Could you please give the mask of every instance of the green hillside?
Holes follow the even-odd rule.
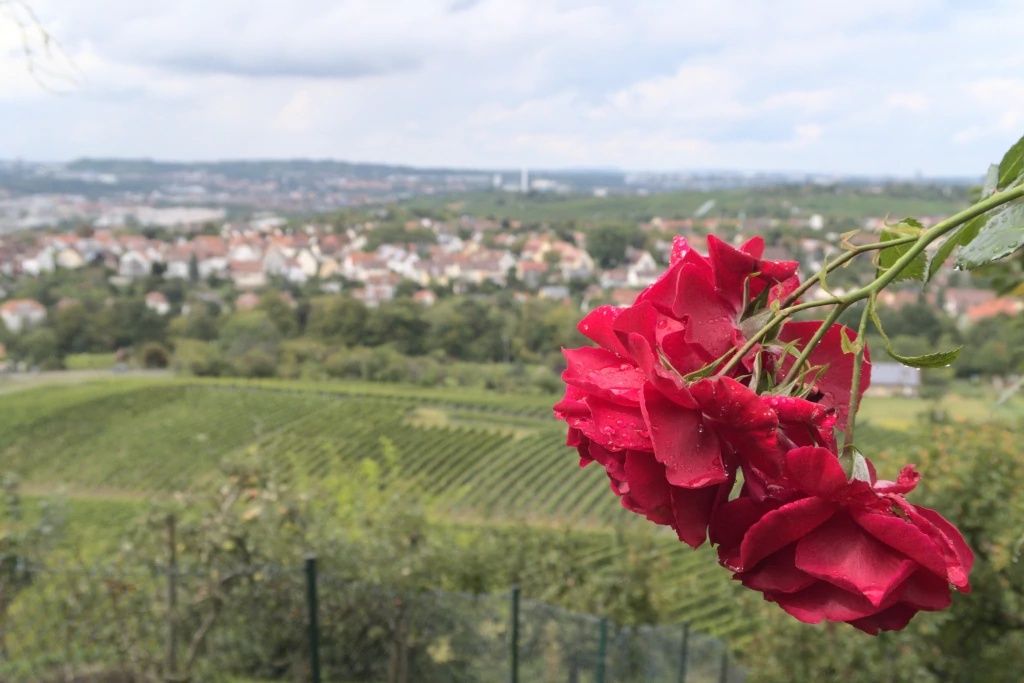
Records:
[[[600,198],[579,195],[533,194],[525,196],[509,193],[482,192],[421,197],[408,202],[413,209],[438,212],[448,210],[476,216],[529,221],[575,220],[597,222],[646,220],[654,216],[673,219],[690,217],[707,201],[713,199],[717,203],[708,216],[733,218],[741,213],[748,217],[790,217],[797,208],[803,216],[820,213],[830,218],[859,220],[867,216],[904,215],[948,215],[964,207],[967,198],[965,188],[950,192],[938,187],[891,186],[882,192],[876,188],[851,186],[823,187],[805,185],[742,189],[718,190],[707,192],[690,190],[652,194],[648,196],[616,195]]]
[[[400,480],[423,493],[440,519],[476,524],[532,523],[547,526],[569,524],[594,540],[587,560],[597,571],[610,556],[602,537],[617,525],[643,523],[617,503],[600,468],[579,469],[574,452],[564,446],[564,426],[552,419],[549,398],[399,388],[378,385],[119,380],[60,386],[44,386],[0,395],[0,453],[6,469],[18,472],[30,492],[69,491],[69,518],[77,520],[74,532],[90,539],[101,533],[87,523],[110,525],[111,517],[124,524],[126,503],[156,498],[211,475],[224,457],[254,449],[279,464],[296,485],[330,486],[331,477],[349,477],[363,459],[380,459],[386,447],[397,455]],[[654,552],[670,555],[674,600],[668,614],[709,634],[736,638],[746,632],[735,598],[735,587],[717,565],[711,549],[691,551],[666,530]]]

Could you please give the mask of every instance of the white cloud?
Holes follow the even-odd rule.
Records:
[[[927,96],[919,92],[909,92],[907,93],[894,93],[889,96],[886,101],[887,106],[893,110],[904,110],[916,113],[923,113],[930,109],[932,102]]]
[[[0,147],[7,156],[58,159],[87,154],[184,158],[303,156],[486,167],[616,165],[628,168],[728,168],[950,174],[978,174],[1024,131],[1024,81],[1012,77],[1024,67],[1024,46],[1016,34],[1024,19],[1020,3],[956,5],[950,0],[871,0],[841,4],[807,0],[719,0],[293,0],[178,0],[166,4],[120,0],[34,0],[34,7],[83,72],[80,86],[62,98],[49,95],[26,75],[12,30],[0,28]]]

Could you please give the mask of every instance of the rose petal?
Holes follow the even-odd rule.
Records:
[[[882,481],[876,481],[873,487],[878,493],[884,493],[905,494],[910,492],[914,489],[921,478],[921,474],[915,471],[915,465],[909,464],[902,468],[895,482],[880,480]]]
[[[751,570],[737,575],[745,587],[762,592],[793,593],[812,585],[817,579],[802,571],[796,567],[795,562],[796,543],[793,543],[767,557],[759,563]]]
[[[810,447],[804,447],[791,450],[786,454],[784,464],[786,480],[790,485],[806,494],[826,499],[833,499],[848,486],[848,480],[846,474],[836,455],[824,448]]]
[[[724,487],[731,488],[731,483],[718,486],[710,486],[702,488],[690,489],[673,486],[671,490],[671,502],[677,535],[680,540],[694,548],[698,547],[706,540],[708,524],[716,508],[716,504],[720,497],[720,489]]]
[[[734,334],[737,328],[736,310],[718,294],[710,279],[696,268],[685,263],[679,270],[676,293],[673,303],[673,315],[677,318],[687,317],[687,340],[700,346],[715,359],[722,356],[732,347]]]
[[[779,472],[777,435],[778,417],[757,394],[730,378],[723,377],[701,379],[690,387],[691,393],[708,419],[713,423],[720,436],[736,450],[742,460],[748,461],[759,470],[773,477]]]
[[[702,413],[698,410],[688,410],[668,400],[648,382],[641,393],[641,409],[647,424],[655,456],[666,468],[666,475],[670,484],[689,488],[696,488],[724,482],[727,478],[718,440],[713,431],[704,426]]]
[[[626,451],[615,451],[607,449],[596,443],[591,442],[588,453],[590,458],[598,463],[605,468],[609,476],[622,481],[627,479],[624,468],[626,457]]]
[[[623,498],[623,504],[634,505],[630,509],[645,515],[649,520],[661,525],[672,525],[675,520],[672,510],[671,488],[665,479],[663,466],[656,461],[652,453],[637,451],[627,451],[624,468],[629,487],[629,494]]]
[[[947,581],[939,576],[924,570],[918,570],[907,581],[903,592],[900,598],[901,602],[906,603],[917,609],[925,611],[936,611],[947,608],[952,602],[951,592]]]
[[[765,395],[761,398],[778,416],[780,428],[789,439],[799,446],[820,446],[837,453],[837,447],[834,429],[837,418],[836,412],[821,405],[798,397]]]
[[[971,591],[968,576],[974,564],[974,554],[965,541],[959,530],[934,510],[919,506],[913,506],[914,510],[922,517],[933,525],[936,529],[948,543],[953,553],[953,558],[946,552],[947,564],[947,579],[963,593]]]
[[[875,614],[859,619],[848,620],[851,625],[868,634],[876,636],[881,631],[899,631],[906,627],[918,610],[912,606],[903,602],[899,602]]]
[[[577,327],[580,332],[603,348],[614,353],[623,358],[627,356],[626,350],[622,346],[613,329],[613,324],[623,309],[607,305],[596,308],[583,318]]]
[[[897,550],[911,559],[942,577],[946,577],[946,565],[942,551],[929,537],[910,522],[892,514],[866,510],[851,509],[852,518],[859,526],[881,542]]]
[[[854,593],[860,593],[877,607],[918,568],[918,564],[901,553],[879,541],[859,527],[848,514],[838,514],[800,539],[796,553],[796,566],[804,572]]]
[[[753,567],[764,558],[806,535],[829,520],[840,506],[836,503],[814,498],[804,498],[788,504],[766,514],[747,531],[741,544],[740,564],[738,568],[729,567],[735,571],[742,571]]]
[[[861,595],[851,593],[825,581],[818,581],[807,588],[792,594],[778,593],[765,593],[765,599],[776,602],[782,609],[799,620],[811,624],[818,623],[824,619],[830,621],[849,621],[866,617],[880,612],[898,601],[899,595],[895,591],[881,607],[874,605]]]
[[[681,377],[665,368],[656,353],[647,340],[639,334],[631,333],[624,341],[626,347],[631,355],[637,362],[644,377],[656,387],[667,398],[684,408],[695,409],[697,405]]]
[[[638,368],[613,353],[602,348],[583,347],[576,349],[562,349],[567,361],[567,368],[562,374],[563,381],[594,395],[622,405],[631,406],[639,405],[639,394],[645,378]]]

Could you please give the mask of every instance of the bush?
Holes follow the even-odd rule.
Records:
[[[243,377],[256,378],[267,378],[275,376],[277,369],[277,362],[274,356],[260,349],[253,349],[243,354],[235,365],[236,374]]]
[[[139,356],[142,367],[148,369],[159,369],[166,368],[170,365],[171,359],[171,353],[162,345],[155,342],[151,342],[144,345],[140,351]]]
[[[214,344],[197,340],[185,339],[177,341],[171,366],[177,371],[196,376],[223,376],[232,374],[230,366],[225,362]]]

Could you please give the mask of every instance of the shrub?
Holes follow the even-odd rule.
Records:
[[[158,369],[166,368],[170,365],[171,359],[171,354],[164,346],[156,342],[151,342],[144,345],[141,349],[139,354],[140,362],[143,368],[152,369]]]

